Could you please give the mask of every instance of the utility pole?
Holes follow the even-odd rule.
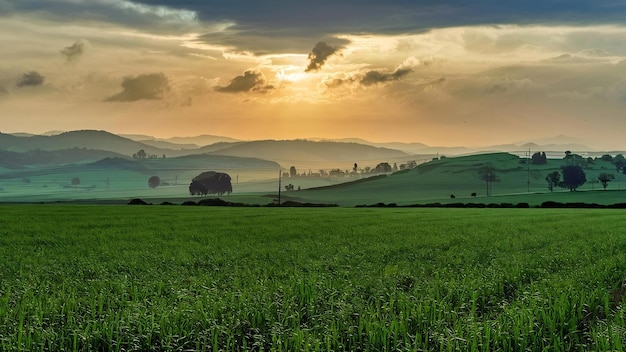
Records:
[[[281,203],[281,186],[282,174],[282,170],[279,170],[279,175],[278,192],[278,204],[280,207]]]
[[[530,148],[528,149],[527,160],[527,193],[530,193]]]

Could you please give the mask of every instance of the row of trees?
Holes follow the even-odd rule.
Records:
[[[548,189],[552,192],[555,187],[567,188],[571,191],[575,191],[579,187],[583,185],[587,181],[585,173],[581,166],[574,165],[567,165],[562,168],[562,179],[560,172],[556,171],[550,173],[546,176],[546,180],[548,183]],[[614,174],[604,173],[600,173],[597,178],[597,180],[602,186],[605,191],[609,183],[615,179]]]
[[[557,171],[550,172],[545,178],[548,184],[548,189],[552,192],[556,187],[565,188],[574,191],[588,181],[583,168],[595,163],[597,159],[589,158],[586,159],[577,154],[566,151],[564,159],[567,165],[562,166],[561,172]],[[500,181],[496,173],[496,169],[491,165],[487,165],[480,168],[478,172],[480,179],[486,183],[486,191],[488,197],[492,192],[493,183]],[[626,161],[623,155],[619,154],[613,157],[607,153],[598,159],[603,161],[612,162],[618,172],[626,173]],[[605,191],[611,181],[615,179],[614,174],[602,172],[597,176],[597,182],[600,183]],[[530,163],[539,165],[548,163],[544,152],[533,153]]]
[[[307,172],[303,172],[299,173],[295,166],[291,166],[288,173],[284,173],[282,177],[288,177],[292,178],[301,177],[323,177],[332,176],[337,177],[351,175],[367,175],[385,173],[393,172],[406,169],[410,169],[416,167],[417,165],[416,161],[410,161],[399,165],[395,163],[392,165],[387,162],[378,163],[374,168],[368,166],[360,169],[358,164],[354,163],[352,170],[343,170],[338,168],[329,170],[320,169],[317,173],[310,170]]]
[[[132,158],[137,160],[152,159],[157,159],[158,157],[158,155],[154,154],[148,154],[145,152],[146,151],[142,149],[132,155]],[[166,158],[165,153],[164,155],[163,153],[162,158]]]

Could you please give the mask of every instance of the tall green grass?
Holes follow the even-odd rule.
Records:
[[[406,351],[513,351],[540,350],[555,351],[622,350],[626,334],[623,281],[626,274],[626,235],[623,230],[623,211],[604,210],[490,209],[316,209],[168,207],[18,205],[0,207],[0,351],[144,351],[148,350],[195,351],[241,350],[286,351],[301,350]]]

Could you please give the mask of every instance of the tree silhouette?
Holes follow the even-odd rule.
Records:
[[[232,191],[231,178],[229,174],[211,171],[204,172],[193,178],[189,188],[191,195],[199,195],[216,194],[221,195],[225,193],[230,194]]]
[[[549,173],[545,178],[548,183],[548,189],[552,192],[555,186],[558,186],[560,181],[560,175],[558,171],[556,171]]]
[[[626,160],[622,154],[617,154],[613,159],[613,163],[616,169],[616,172],[621,172],[626,164]]]
[[[584,172],[581,166],[575,165],[567,165],[562,168],[563,180],[562,184],[564,188],[568,188],[571,191],[575,191],[579,186],[583,185],[586,181],[586,177]]]
[[[531,158],[531,164],[538,165],[546,164],[547,162],[547,158],[545,152],[537,152],[533,154]]]
[[[490,164],[489,164],[479,169],[479,175],[480,179],[486,182],[486,190],[487,196],[491,196],[492,192],[492,188],[493,182],[499,182],[499,180],[496,174],[496,171],[494,167]]]
[[[378,164],[373,171],[373,172],[380,173],[387,173],[392,171],[392,168],[390,164],[386,162],[384,162]]]
[[[159,186],[161,182],[159,177],[157,176],[153,176],[149,178],[148,183],[148,184],[150,188],[155,188]]]
[[[604,190],[606,190],[607,187],[609,182],[615,179],[614,174],[600,173],[597,178],[598,180],[602,185]]]
[[[144,159],[147,157],[147,153],[142,149],[137,152],[138,153],[133,154],[133,159],[143,160]]]
[[[296,166],[291,166],[289,170],[289,173],[290,177],[296,177],[297,175],[297,171],[295,167]]]

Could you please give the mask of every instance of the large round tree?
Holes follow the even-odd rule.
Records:
[[[586,181],[586,176],[581,166],[574,165],[563,166],[562,171],[563,175],[563,179],[562,183],[564,188],[567,188],[571,191],[575,191],[579,186],[583,185]]]
[[[148,183],[149,187],[151,188],[155,188],[159,186],[160,184],[160,178],[157,176],[153,176],[149,178]]]

